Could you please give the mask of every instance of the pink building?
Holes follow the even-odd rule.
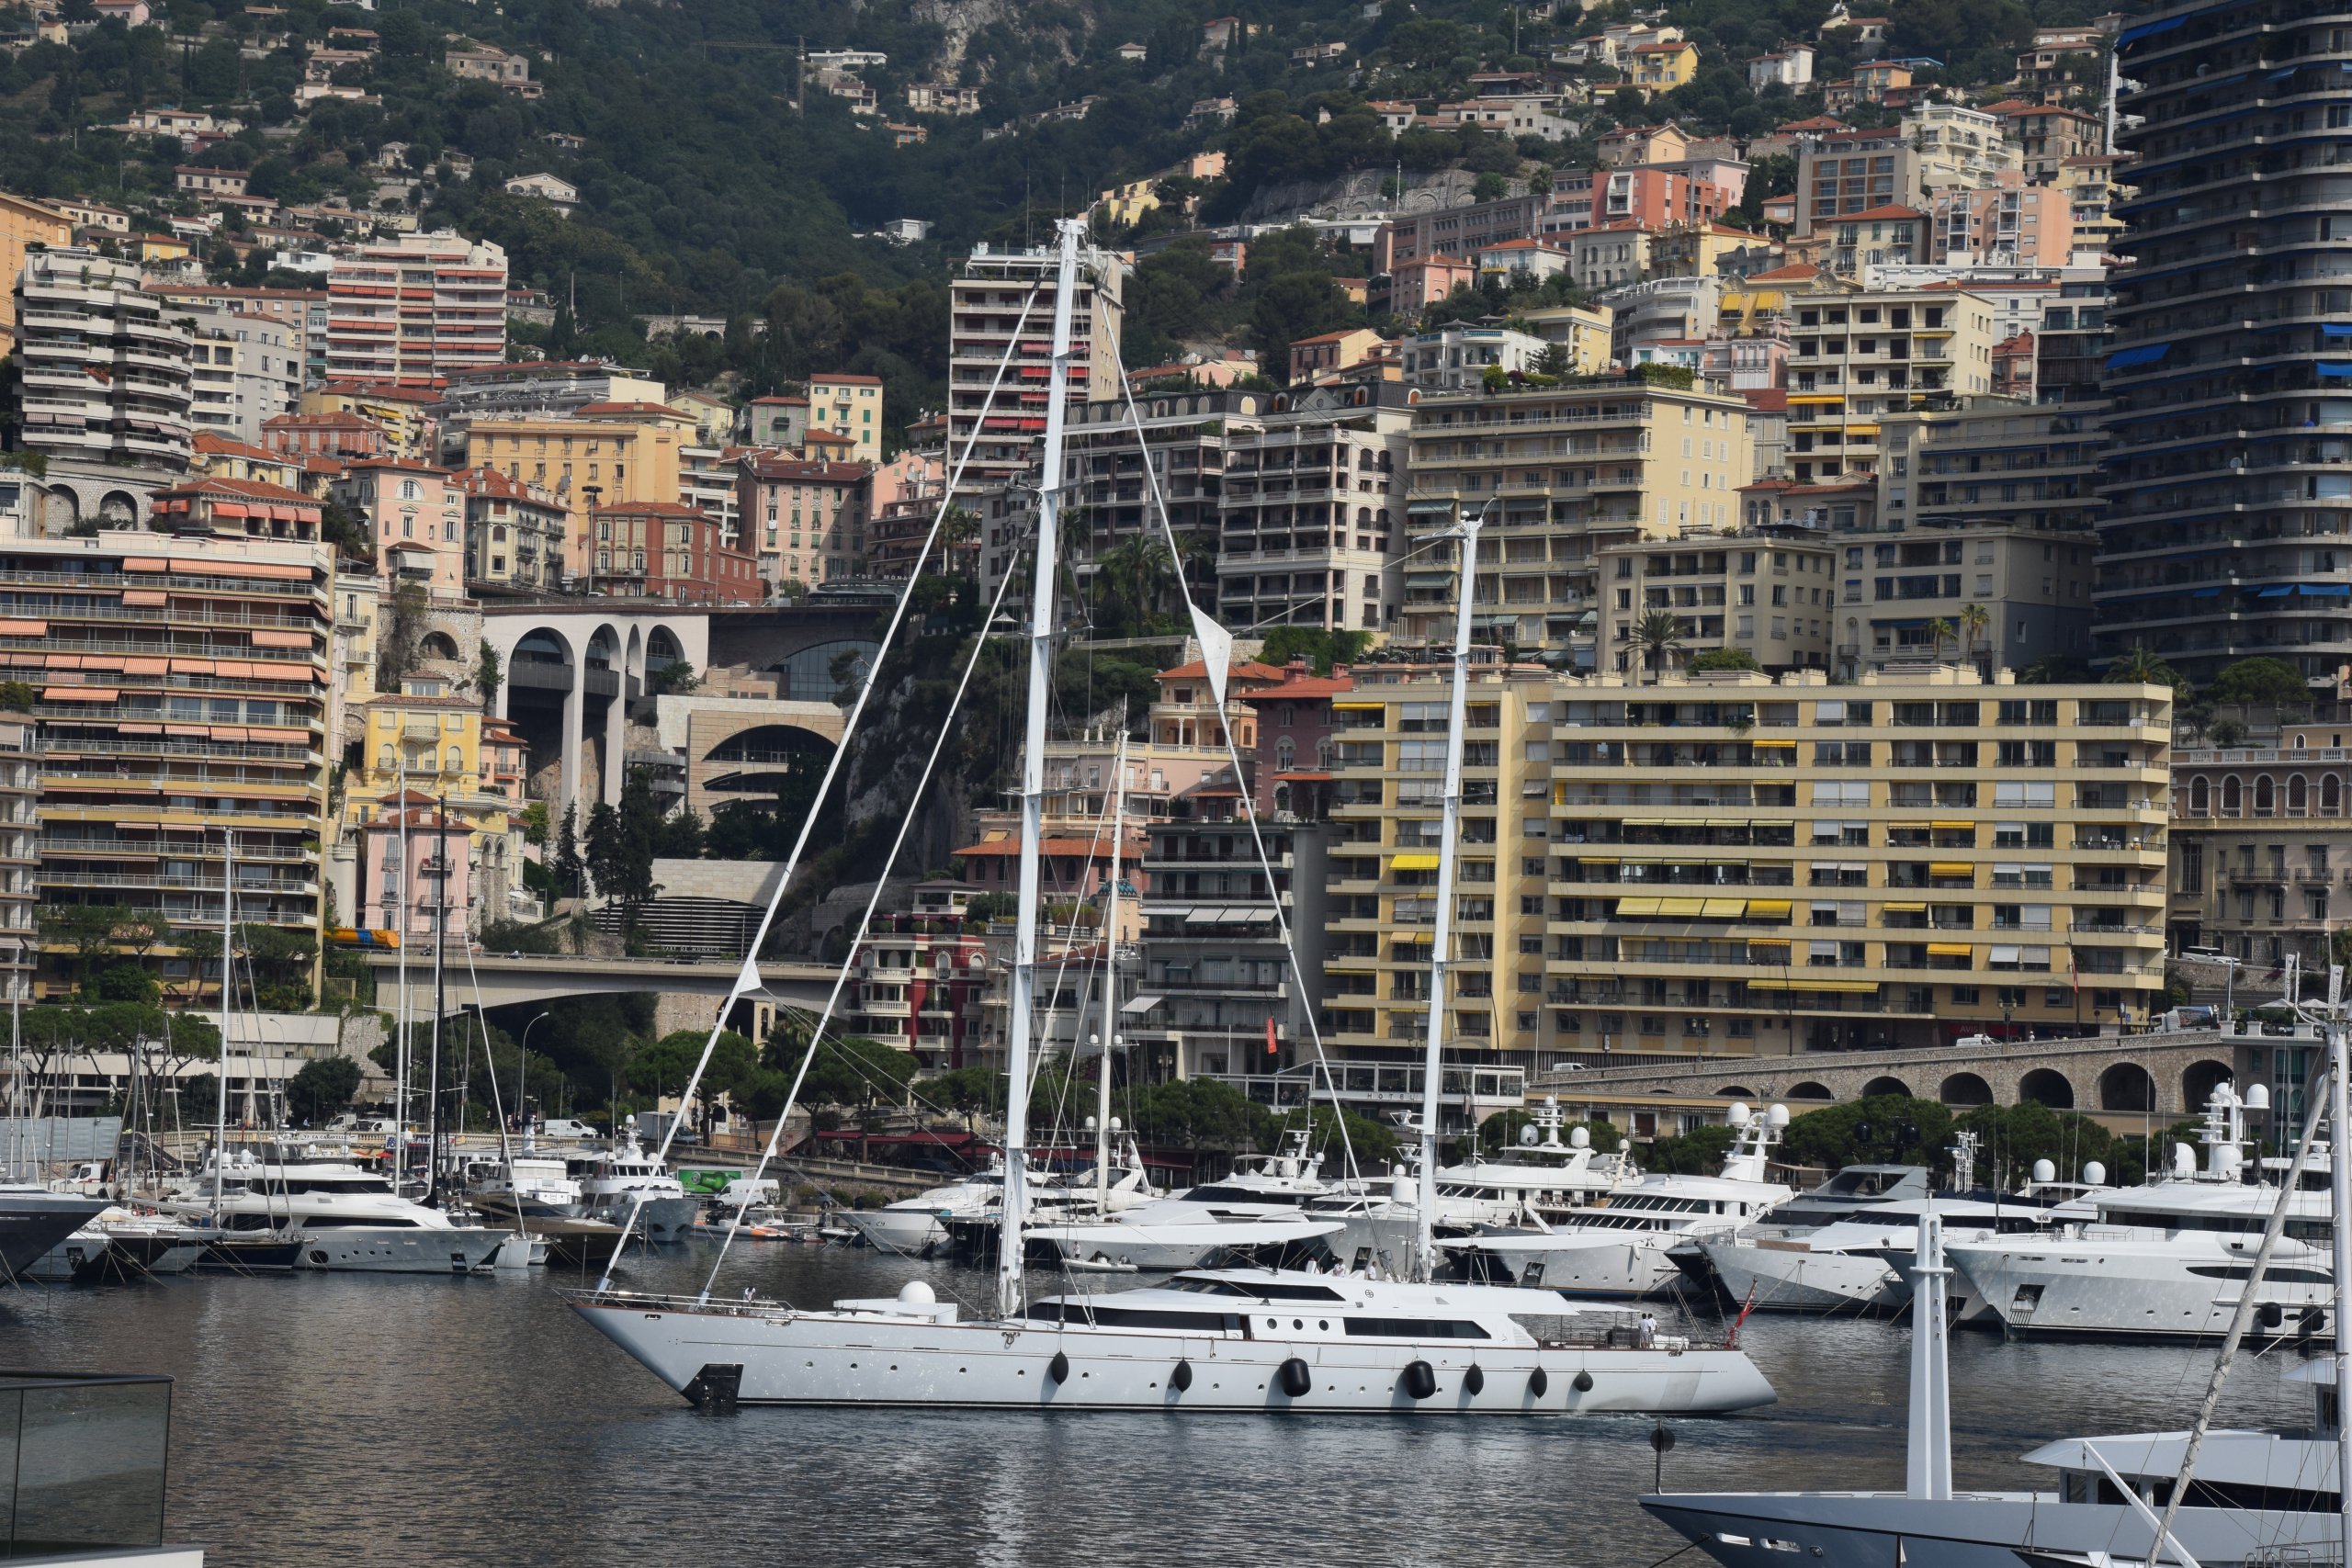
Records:
[[[1258,739],[1252,790],[1256,810],[1264,815],[1282,810],[1318,816],[1331,783],[1334,700],[1354,689],[1347,666],[1338,666],[1330,677],[1314,675],[1304,660],[1294,660],[1283,669],[1282,682],[1254,691],[1249,698],[1258,718]]]
[[[367,524],[378,545],[379,569],[388,579],[424,581],[436,598],[460,598],[464,592],[465,500],[450,471],[433,465],[390,457],[369,457],[349,463],[330,488],[335,501]]]
[[[2020,171],[1998,171],[1995,185],[1982,189],[1948,189],[1933,193],[1928,258],[1936,263],[1971,261],[1984,265],[2028,267],[2064,265],[2070,261],[2075,241],[2072,192],[2052,185],[2028,185]]]
[[[1476,285],[1479,273],[1475,262],[1462,257],[1440,254],[1420,260],[1399,263],[1391,273],[1389,308],[1396,315],[1417,314],[1429,305],[1443,299],[1458,287]]]
[[[436,918],[443,921],[444,939],[464,952],[470,900],[469,875],[470,829],[464,818],[453,814],[444,817],[433,797],[413,790],[383,797],[365,828],[359,894],[358,923],[387,930],[401,930],[405,945],[429,944],[435,938]],[[401,930],[401,910],[409,912],[406,929]],[[402,855],[403,827],[407,848]]]

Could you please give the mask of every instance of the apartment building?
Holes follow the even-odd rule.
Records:
[[[364,524],[377,545],[376,568],[390,581],[423,584],[436,601],[450,602],[462,598],[467,589],[466,496],[448,470],[428,464],[390,457],[371,457],[351,461],[331,482],[330,489],[336,501]]]
[[[591,592],[707,604],[756,604],[767,597],[755,556],[728,544],[722,524],[695,509],[670,502],[609,503],[596,508],[590,522],[595,538]]]
[[[394,242],[366,244],[334,258],[328,278],[327,374],[329,378],[430,387],[462,370],[497,366],[504,360],[507,259],[502,247],[444,231],[401,235]]]
[[[2175,751],[2167,929],[2176,949],[2211,948],[2261,970],[2276,970],[2291,953],[2322,975],[2332,961],[2331,941],[2352,900],[2352,811],[2346,811],[2346,789],[2352,779],[2346,725],[2333,721],[2284,725],[2273,744],[2226,749],[2198,747]]]
[[[877,917],[850,961],[856,981],[849,1026],[870,1039],[892,1043],[929,1066],[953,1069],[967,1065],[967,1051],[977,1046],[981,995],[989,983],[985,919],[975,920],[967,911],[980,890],[959,883],[922,882],[912,889],[910,908]]]
[[[1747,403],[1728,394],[1630,380],[1620,384],[1422,398],[1413,408],[1410,433],[1408,522],[1418,535],[1447,525],[1456,511],[1485,515],[1475,614],[1479,626],[1525,646],[1568,649],[1578,669],[1594,666],[1598,551],[1623,540],[1671,538],[1690,528],[1728,529],[1739,517],[1737,491],[1753,473],[1754,451]],[[1444,555],[1429,553],[1405,572],[1399,633],[1417,641],[1451,634],[1458,572]]]
[[[1136,398],[1133,418],[1125,399],[1090,402],[1071,411],[1066,434],[1064,492],[1085,523],[1084,538],[1069,559],[1081,579],[1091,578],[1096,562],[1123,544],[1138,539],[1165,544],[1159,509],[1163,506],[1175,537],[1212,545],[1219,532],[1219,505],[1229,446],[1281,399],[1279,395],[1221,390],[1158,392]],[[1204,558],[1180,563],[1205,581],[1208,561]]]
[[[1805,1050],[1942,1044],[1982,1031],[2056,1033],[2143,1020],[2161,1003],[2170,691],[2148,685],[2024,686],[1945,667],[1831,686],[1824,673],[1671,677],[1654,682],[1487,668],[1471,689],[1453,995],[1442,999],[1449,1058],[1470,1064],[1606,1062],[1618,1053],[1781,1055]],[[1350,1057],[1397,1049],[1423,1023],[1447,688],[1436,670],[1388,674],[1358,669],[1336,748],[1329,892],[1332,981],[1361,973],[1366,991],[1329,999],[1334,1038]]]
[[[1817,223],[1815,232],[1827,243],[1816,253],[1824,265],[1841,276],[1866,277],[1873,268],[1919,263],[1927,258],[1930,246],[1930,225],[1928,213],[1916,207],[1890,204]]]
[[[512,479],[492,467],[461,469],[449,476],[448,484],[463,501],[464,572],[469,592],[544,593],[558,591],[562,581],[567,511],[558,495],[535,482]]]
[[[879,377],[845,374],[811,375],[808,386],[808,426],[841,437],[850,445],[844,456],[850,460],[878,467],[882,459],[884,385]]]
[[[328,866],[338,909],[351,911],[353,922],[429,942],[447,890],[450,935],[481,931],[485,922],[508,919],[522,886],[523,836],[510,787],[519,783],[517,744],[502,720],[485,716],[475,697],[420,691],[373,696],[357,704],[360,737],[345,790],[338,846]],[[403,859],[399,829],[407,816],[409,843]],[[440,813],[447,812],[447,859]]]
[[[864,578],[869,544],[871,470],[865,464],[801,460],[752,454],[742,455],[737,462],[736,503],[741,518],[736,546],[754,555],[763,584],[798,583],[808,587]]]
[[[40,750],[37,723],[29,714],[0,712],[0,996],[13,1001],[33,999],[33,980],[39,960],[37,909],[39,899]]]
[[[971,443],[966,485],[974,491],[1001,488],[1029,470],[1045,429],[1057,290],[1057,254],[1048,247],[1007,251],[982,246],[974,252],[950,284],[949,447],[961,455]],[[1071,306],[1070,407],[1120,397],[1116,347],[1123,314],[1124,263],[1104,253],[1090,253],[1081,259],[1080,276]]]
[[[1882,420],[1944,397],[1990,392],[1994,343],[1993,312],[1985,299],[1958,289],[1929,289],[1793,295],[1789,395],[1790,472],[1798,482],[1878,471]]]
[[[1736,533],[1694,529],[1670,540],[1622,540],[1600,547],[1597,568],[1597,668],[1638,677],[1668,672],[1701,652],[1727,648],[1749,653],[1768,672],[1827,668],[1837,598],[1836,551],[1815,529],[1777,525],[1766,530]],[[1662,655],[1645,649],[1636,634],[1645,617],[1660,611],[1674,615],[1680,649]]]
[[[1926,190],[1920,153],[1897,127],[1871,130],[1836,130],[1801,142],[1797,152],[1794,232],[1802,237],[1841,217],[1891,206],[1921,207]]]
[[[165,283],[149,280],[148,290],[176,306],[209,306],[239,317],[260,318],[272,324],[280,336],[277,343],[298,359],[297,399],[288,404],[289,412],[299,404],[300,386],[322,378],[324,371],[324,334],[328,299],[326,290],[187,283]]]
[[[2027,178],[2039,184],[2055,182],[2066,159],[2106,152],[2104,125],[2098,117],[2057,104],[2007,100],[1987,106],[1985,111],[2000,118],[2008,134],[2020,148],[2020,169]]]
[[[21,273],[28,250],[70,248],[77,220],[69,210],[19,196],[0,192],[0,273],[13,283]],[[0,301],[0,351],[12,347],[16,337],[14,293],[5,301]]]
[[[316,542],[316,502],[288,495],[278,504],[290,523],[307,507],[309,536],[292,539],[243,537],[253,502],[209,498],[167,533],[106,532],[88,538],[6,540],[0,555],[0,663],[38,690],[43,748],[40,880],[45,905],[93,904],[158,909],[176,926],[217,927],[221,916],[223,829],[236,833],[236,918],[315,940],[321,918],[320,841],[326,799],[330,552]],[[168,987],[200,984],[184,950],[166,942],[145,955]]]
[[[1900,130],[1919,156],[1922,191],[1930,194],[1950,189],[1970,189],[1996,183],[2003,174],[2020,169],[2020,152],[1997,117],[1954,103],[1930,102],[1918,105],[1903,115]]]
[[[1225,438],[1225,468],[1216,520],[1216,604],[1225,625],[1260,628],[1284,624],[1385,632],[1394,626],[1402,603],[1401,559],[1408,548],[1403,502],[1413,394],[1399,384],[1310,389],[1277,400],[1280,406],[1247,423],[1229,423]]]
[[[142,290],[138,266],[84,249],[67,247],[30,252],[17,278],[14,292],[17,350],[21,379],[21,437],[24,449],[49,458],[177,474],[188,468],[193,442],[191,344],[188,331],[169,320],[163,303]]]
[[[2117,35],[2118,71],[2136,87],[2122,97],[2120,138],[2139,196],[2117,205],[2132,264],[2115,273],[2104,381],[2111,398],[2098,596],[2101,650],[2111,654],[2143,644],[2195,682],[2249,654],[2280,658],[2313,679],[2328,678],[2352,656],[2352,553],[2341,545],[2352,522],[2352,370],[2342,353],[2344,292],[2334,286],[2335,177],[2322,165],[2339,143],[2328,122],[2352,116],[2352,56],[2327,28],[2278,0],[2244,6],[2190,5],[2155,13]],[[2258,172],[2264,196],[2258,211],[2238,197]],[[2245,295],[2259,311],[2223,310],[2211,301]]]
[[[1453,323],[1403,339],[1400,350],[1400,363],[1406,383],[1426,391],[1456,391],[1480,388],[1488,370],[1502,374],[1535,371],[1547,347],[1544,340],[1508,327]]]
[[[465,432],[464,467],[494,467],[515,481],[527,481],[552,491],[568,507],[566,573],[576,578],[588,570],[588,516],[596,505],[677,503],[681,490],[681,453],[693,438],[693,418],[659,402],[621,401],[582,405],[567,416],[512,415],[473,418]]]
[[[1544,342],[1566,347],[1570,370],[1578,375],[1598,375],[1608,369],[1612,357],[1613,311],[1608,307],[1557,306],[1523,311],[1516,318],[1525,328]]]
[[[237,313],[219,305],[175,301],[168,313],[190,334],[191,423],[198,432],[258,445],[267,421],[300,408],[305,371],[300,328],[271,315]]]
[[[1984,187],[1937,191],[1930,198],[1929,241],[1925,258],[1928,262],[2015,267],[2063,267],[2072,259],[2075,244],[2072,196],[2065,190],[2050,185],[2026,185],[2021,175],[2011,170]]]

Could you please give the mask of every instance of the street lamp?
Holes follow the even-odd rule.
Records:
[[[543,1011],[526,1023],[518,1048],[516,1115],[520,1118],[522,1130],[528,1140],[532,1122],[527,1107],[527,1043],[530,1032],[541,1021],[545,1021],[551,1016],[550,1012]]]

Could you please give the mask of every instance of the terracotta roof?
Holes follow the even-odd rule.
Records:
[[[281,465],[286,459],[277,453],[208,431],[196,433],[192,448],[198,456],[232,456]]]
[[[213,494],[229,496],[277,504],[296,504],[311,507],[321,505],[316,499],[301,492],[262,481],[223,478],[205,477],[157,492],[157,499],[166,496]]]
[[[772,395],[751,399],[751,406],[794,406],[804,407],[808,406],[808,399],[800,397]]]
[[[1237,681],[1278,684],[1287,678],[1288,671],[1254,660],[1229,665],[1227,672],[1228,683]],[[1182,679],[1205,679],[1208,672],[1204,660],[1197,660],[1160,672],[1154,678],[1163,682]]]
[[[752,474],[757,479],[808,483],[856,483],[870,479],[872,467],[861,462],[846,463],[815,460],[756,458],[752,460]]]
[[[688,417],[664,404],[641,401],[608,401],[585,404],[574,412],[578,416],[595,417],[628,414],[656,415],[673,419],[682,419]]]
[[[331,412],[315,414],[292,413],[274,416],[264,421],[264,429],[359,429],[381,434],[381,427],[362,416],[345,410]]]
[[[1766,283],[1812,281],[1828,269],[1809,264],[1792,264],[1749,275],[1747,281],[1750,283]]]
[[[626,514],[653,516],[716,522],[710,514],[698,508],[673,502],[648,501],[599,503],[595,510],[602,514]]]
[[[1341,341],[1359,333],[1371,331],[1367,328],[1353,328],[1322,333],[1293,341],[1291,346],[1295,348],[1309,344]]]
[[[1847,129],[1843,122],[1826,115],[1814,117],[1787,123],[1778,128],[1779,132],[1819,130],[1838,130]]]
[[[1280,684],[1250,693],[1250,699],[1253,705],[1271,701],[1301,700],[1329,697],[1354,691],[1352,676],[1341,673],[1329,676],[1293,675]]]
[[[1863,220],[1883,220],[1899,219],[1917,219],[1926,215],[1919,210],[1898,204],[1889,204],[1849,214],[1841,214],[1825,220],[1838,223]]]
[[[1762,389],[1740,391],[1739,395],[1758,412],[1768,413],[1785,412],[1788,401],[1788,394],[1783,389]]]
[[[347,470],[381,470],[415,473],[428,473],[446,478],[449,478],[453,471],[427,461],[408,459],[388,455],[352,458],[346,465]]]
[[[873,385],[878,386],[883,384],[880,378],[867,375],[851,374],[812,374],[809,378],[812,385],[820,382]]]
[[[1039,848],[1042,855],[1094,856],[1107,859],[1113,842],[1108,835],[1088,839],[1072,836],[1047,836],[1041,838]],[[1021,852],[1018,835],[1008,833],[979,844],[955,850],[950,854],[960,857],[983,856],[1016,856]]]

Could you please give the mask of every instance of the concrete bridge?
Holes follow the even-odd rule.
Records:
[[[2307,1030],[2290,1038],[2206,1031],[2000,1043],[1977,1047],[1811,1054],[1647,1064],[1548,1073],[1532,1078],[1529,1094],[1695,1097],[1790,1103],[1792,1110],[1890,1092],[1935,1100],[1956,1108],[2037,1101],[2056,1110],[2184,1117],[2199,1111],[2219,1081],[2269,1082],[2278,1048],[2316,1048],[2316,1033]]]
[[[471,960],[454,953],[445,957],[446,981],[451,1000],[471,1006],[478,989],[482,1007],[496,1008],[581,995],[634,993],[726,997],[740,973],[741,962],[622,957],[475,954]],[[810,963],[778,963],[761,965],[765,1000],[788,1009],[819,1011],[831,990],[838,966]],[[393,984],[401,964],[398,952],[370,949],[364,955],[375,971],[380,997]],[[413,1000],[421,982],[429,999],[432,964],[430,952],[411,952],[407,969]]]

